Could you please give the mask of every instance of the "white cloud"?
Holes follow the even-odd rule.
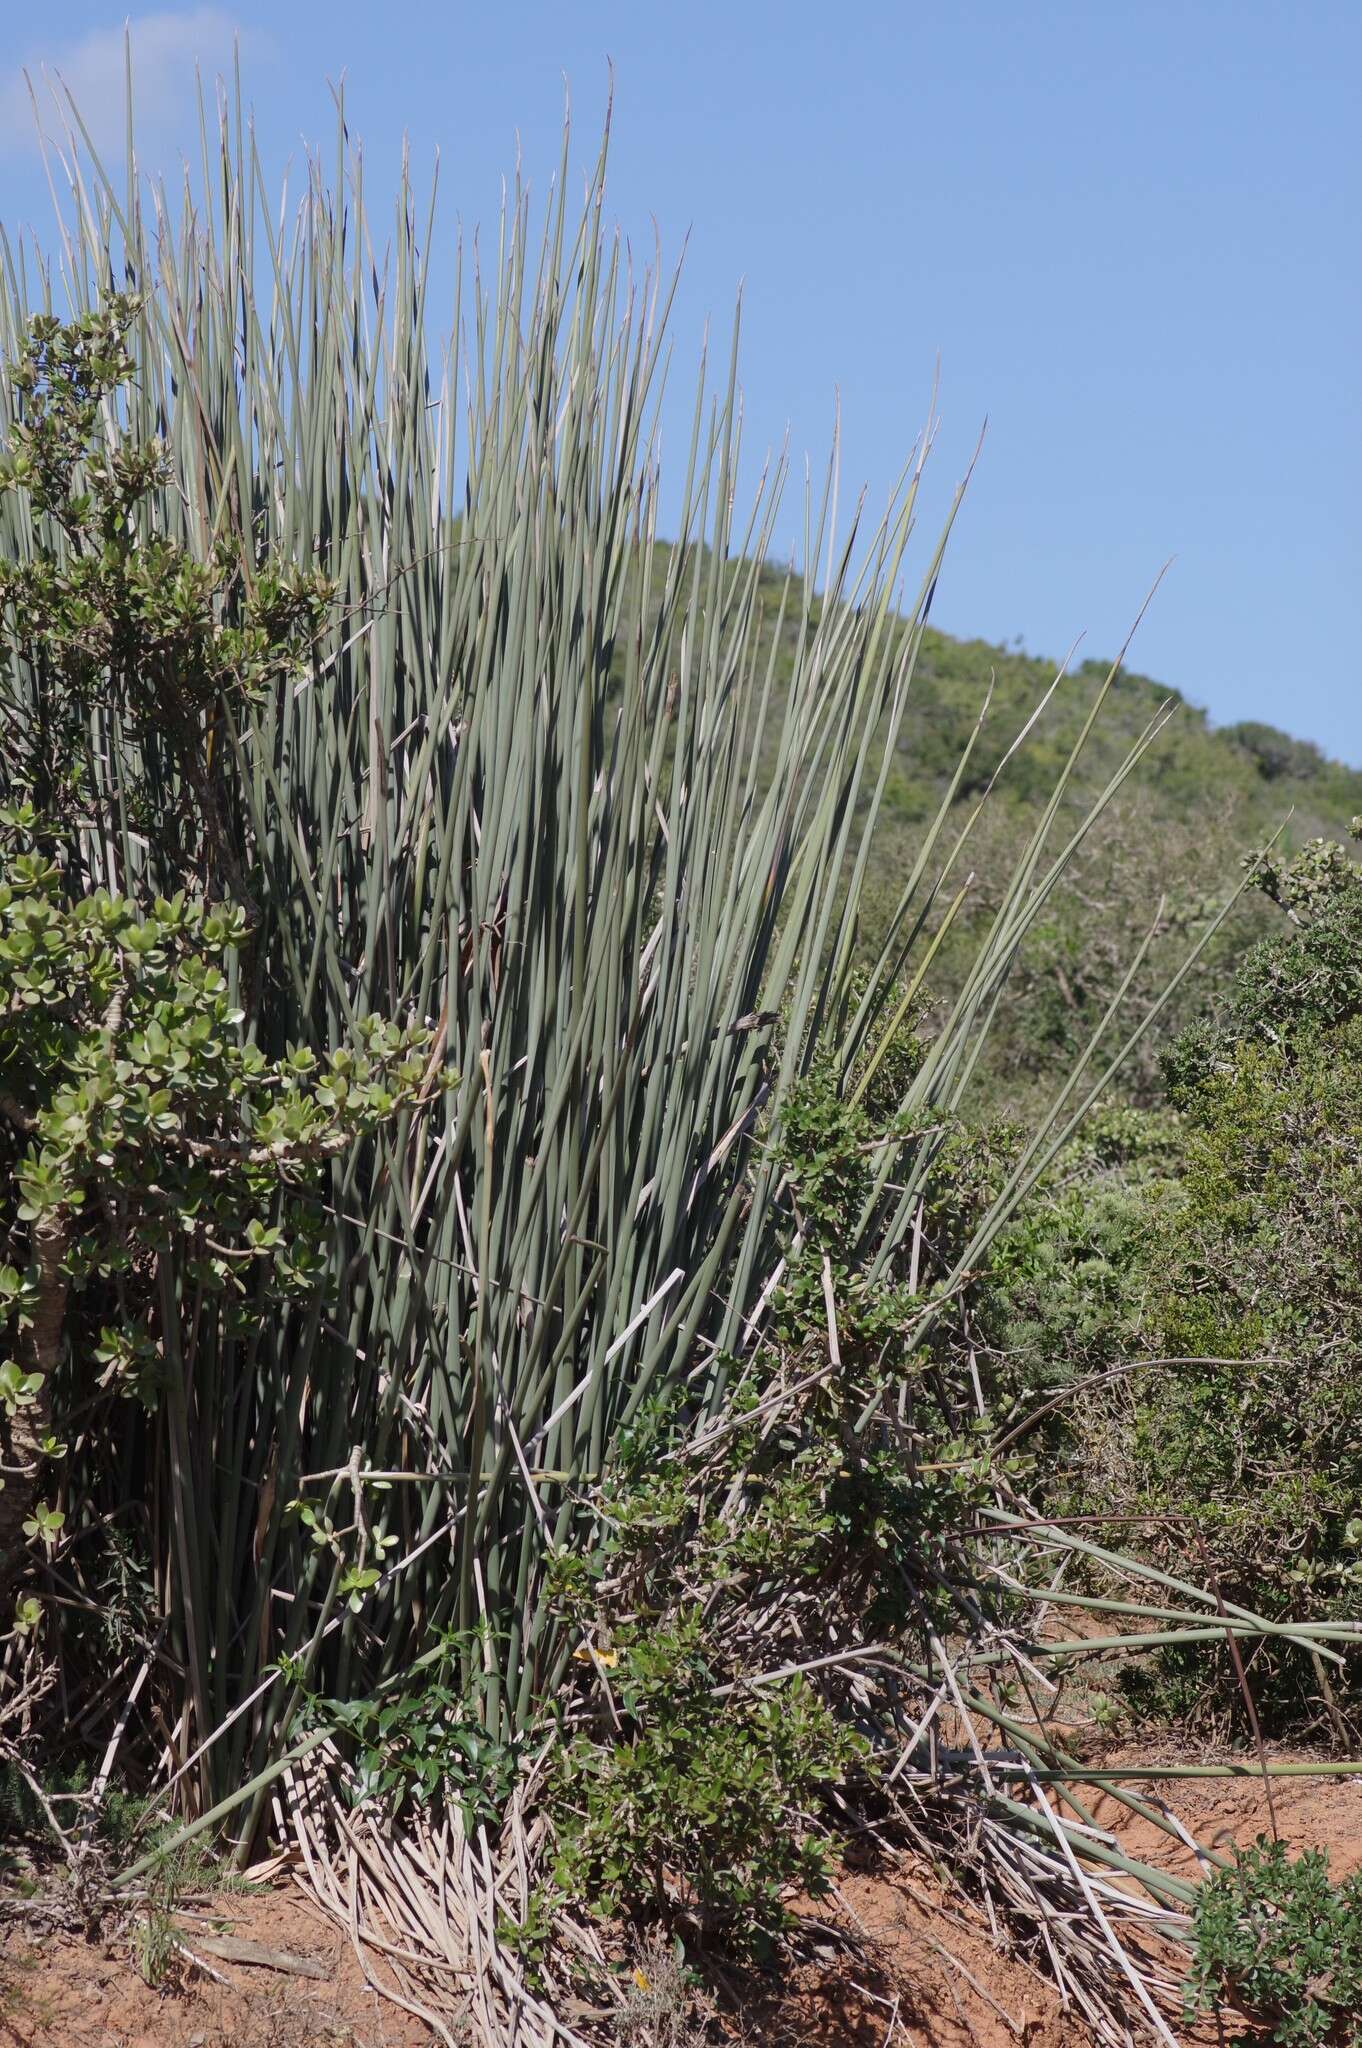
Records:
[[[134,109],[138,142],[184,120],[186,141],[193,132],[196,66],[210,86],[215,74],[230,67],[238,28],[229,15],[211,5],[178,12],[165,11],[138,16],[65,45],[35,46],[25,62],[0,75],[0,150],[10,153],[26,152],[37,146],[33,98],[45,133],[59,137],[64,131],[65,92],[69,92],[99,150],[118,151],[125,136],[125,31],[131,43]]]

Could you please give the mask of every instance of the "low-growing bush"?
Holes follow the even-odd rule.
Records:
[[[631,1915],[750,1959],[765,1954],[786,1923],[788,1894],[824,1890],[838,1843],[839,1800],[875,1772],[861,1666],[868,1642],[915,1659],[980,1616],[1003,1620],[1007,1594],[978,1580],[968,1531],[1018,1467],[992,1457],[986,1421],[961,1422],[948,1386],[951,1348],[913,1350],[910,1332],[958,1234],[987,1193],[991,1171],[943,1175],[936,1207],[928,1201],[916,1284],[858,1279],[834,1256],[845,1205],[863,1198],[878,1129],[862,1099],[819,1066],[793,1092],[781,1139],[789,1229],[784,1280],[771,1309],[771,1345],[743,1366],[735,1359],[724,1409],[707,1421],[678,1394],[648,1406],[621,1438],[597,1503],[602,1538],[595,1552],[554,1560],[554,1595],[581,1638],[549,1795],[556,1846],[550,1887],[528,1925],[529,1942],[553,1905],[575,1903],[603,1916]],[[882,1368],[893,1358],[892,1397]]]
[[[1358,2048],[1362,2041],[1362,1872],[1331,1883],[1327,1852],[1307,1848],[1293,1859],[1285,1843],[1261,1839],[1252,1849],[1236,1854],[1233,1867],[1208,1879],[1198,1894],[1194,1915],[1194,1961],[1188,1988],[1188,2014],[1210,2010],[1222,2016],[1231,2008],[1271,2027],[1270,2039],[1286,2048]],[[1263,2038],[1256,2025],[1234,2039],[1243,2048]]]
[[[762,1956],[786,1920],[785,1897],[793,1887],[814,1895],[826,1889],[833,1839],[826,1824],[827,1801],[851,1769],[864,1746],[800,1678],[715,1702],[716,1674],[707,1660],[699,1614],[643,1629],[607,1652],[598,1650],[618,1727],[612,1740],[579,1734],[562,1755],[553,1791],[558,1848],[552,1871],[554,1884],[604,1918],[650,1914],[700,1940],[719,1937],[733,1953]]]

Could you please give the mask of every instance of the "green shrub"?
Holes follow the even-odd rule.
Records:
[[[762,1955],[787,1919],[782,1895],[793,1886],[815,1895],[825,1888],[833,1846],[826,1821],[826,1801],[864,1751],[864,1744],[800,1678],[718,1702],[698,1614],[643,1630],[597,1654],[621,1729],[613,1742],[581,1735],[566,1748],[554,1779],[553,1804],[557,1849],[552,1872],[555,1885],[603,1918],[645,1913],[742,1954]]]
[[[1137,1454],[1151,1506],[1192,1509],[1226,1593],[1279,1612],[1352,1612],[1356,1603],[1362,1535],[1362,1391],[1355,1365],[1362,1339],[1362,873],[1338,846],[1316,841],[1289,863],[1268,868],[1265,886],[1294,920],[1289,930],[1253,949],[1236,977],[1225,1015],[1179,1042],[1169,1059],[1170,1089],[1184,1114],[1178,1200],[1164,1203],[1149,1295],[1150,1326],[1161,1352],[1180,1360],[1136,1405]]]
[[[229,1326],[246,1331],[265,1309],[257,1272],[267,1267],[275,1300],[313,1296],[322,1262],[326,1220],[315,1198],[323,1164],[416,1097],[429,1071],[430,1033],[363,1019],[351,1046],[322,1060],[301,1046],[272,1061],[245,1039],[230,989],[247,924],[239,905],[211,906],[180,893],[144,907],[102,889],[74,895],[37,816],[26,806],[0,811],[0,1214],[16,1264],[0,1263],[0,1406],[8,1425],[11,1468],[0,1494],[0,1598],[8,1591],[24,1534],[34,1550],[50,1549],[82,1500],[38,1503],[38,1482],[67,1456],[65,1413],[106,1393],[134,1396],[153,1416],[165,1412],[180,1451],[186,1449],[177,1401],[181,1327],[167,1311],[166,1260],[179,1254],[186,1287],[222,1301]]]
[[[1013,1376],[1026,1386],[1063,1388],[1130,1358],[1141,1340],[1152,1255],[1166,1182],[1163,1158],[1148,1166],[1137,1156],[1101,1164],[1087,1145],[1074,1147],[1000,1240],[990,1264],[983,1308],[985,1322]]]
[[[456,1810],[468,1835],[481,1826],[495,1832],[521,1767],[523,1745],[496,1741],[484,1731],[457,1676],[463,1646],[451,1635],[433,1645],[399,1689],[391,1688],[387,1696],[338,1701],[307,1695],[297,1719],[299,1729],[325,1727],[344,1748],[352,1768],[343,1782],[353,1804],[372,1801],[383,1807],[390,1823],[416,1807],[436,1814]],[[303,1668],[290,1664],[290,1676],[305,1682]]]
[[[101,1463],[100,1394],[135,1396],[170,1434],[176,1501],[174,1595],[200,1711],[208,1695],[199,1553],[186,1382],[205,1322],[247,1336],[280,1301],[315,1302],[330,1229],[318,1197],[326,1166],[414,1101],[430,1075],[431,1032],[364,1015],[326,1056],[296,1042],[269,1058],[253,1038],[245,1002],[256,905],[223,801],[223,705],[254,706],[307,669],[332,593],[324,576],[255,551],[224,519],[206,563],[161,530],[157,503],[172,474],[162,439],[121,431],[118,412],[135,377],[127,339],[141,308],[120,296],[72,321],[34,316],[9,375],[15,411],[0,460],[0,505],[18,510],[26,544],[0,556],[0,661],[24,678],[29,694],[0,769],[0,1095],[0,1412],[9,1469],[0,1485],[0,1603],[5,1603],[23,1554],[49,1557],[70,1522],[98,1532],[94,1485],[67,1465],[66,1414],[82,1412],[86,1455]],[[123,734],[130,753],[115,793],[101,787],[105,731]],[[43,1609],[30,1594],[18,1611],[19,1633],[32,1637]],[[148,837],[168,889],[148,886]],[[56,1500],[37,1498],[46,1479],[66,1480]]]
[[[917,1289],[848,1273],[834,1254],[846,1205],[866,1196],[877,1126],[862,1104],[844,1100],[830,1071],[818,1066],[794,1091],[782,1137],[790,1220],[785,1277],[770,1316],[774,1353],[736,1376],[713,1436],[678,1392],[647,1407],[617,1442],[612,1472],[597,1500],[603,1538],[595,1553],[555,1559],[551,1590],[579,1633],[576,1696],[564,1711],[570,1728],[553,1775],[550,1804],[556,1845],[552,1900],[649,1917],[748,1957],[764,1954],[784,1924],[787,1890],[820,1891],[837,1845],[832,1796],[873,1777],[872,1712],[838,1656],[806,1677],[791,1669],[820,1648],[870,1640],[919,1660],[933,1640],[1003,1616],[1004,1597],[979,1583],[966,1530],[1019,1468],[991,1457],[985,1423],[958,1427],[942,1386],[943,1359],[912,1349],[907,1333],[937,1277],[944,1240],[932,1239]],[[942,1175],[969,1217],[994,1179],[986,1164],[974,1177]],[[905,1398],[907,1420],[861,1427],[891,1387]]]
[[[1071,1390],[1046,1426],[1049,1490],[1074,1512],[1143,1518],[1145,1551],[1197,1578],[1210,1566],[1222,1595],[1276,1618],[1355,1614],[1362,1568],[1362,1223],[1362,875],[1341,848],[1320,841],[1266,872],[1265,886],[1292,922],[1247,955],[1222,1006],[1178,1039],[1166,1062],[1175,1115],[1093,1124],[997,1245],[984,1293],[995,1344],[1021,1381]],[[1133,1680],[1145,1701],[1185,1714],[1212,1693],[1236,1715],[1238,1688],[1226,1685],[1223,1652],[1181,1650]],[[1247,1657],[1260,1710],[1290,1719],[1308,1698],[1336,1713],[1322,1665],[1299,1651],[1260,1643]]]
[[[1194,1961],[1188,1987],[1188,2013],[1210,2010],[1223,2015],[1226,2001],[1272,2028],[1270,2039],[1286,2048],[1358,2048],[1362,2041],[1362,1872],[1331,1884],[1327,1852],[1306,1848],[1293,1860],[1285,1844],[1261,1839],[1251,1850],[1237,1853],[1233,1868],[1207,1879],[1198,1894],[1194,1915]],[[1243,2047],[1262,2038],[1256,2028],[1235,2038]]]
[[[1246,1041],[1189,1097],[1181,1200],[1168,1205],[1150,1306],[1161,1347],[1171,1356],[1199,1361],[1174,1367],[1137,1407],[1138,1452],[1152,1499],[1194,1506],[1227,1594],[1300,1607],[1355,1602],[1362,1526],[1362,1385],[1355,1364],[1362,1347],[1362,1019],[1281,1049]]]
[[[1169,1047],[1163,1062],[1169,1095],[1176,1105],[1193,1102],[1200,1087],[1227,1070],[1239,1048],[1255,1044],[1305,1058],[1328,1057],[1317,1035],[1338,1029],[1362,1013],[1362,869],[1337,842],[1313,840],[1290,861],[1268,861],[1262,870],[1262,888],[1293,920],[1288,934],[1278,932],[1251,947],[1236,971],[1224,999]]]

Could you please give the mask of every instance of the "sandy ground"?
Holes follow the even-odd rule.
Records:
[[[201,1920],[179,1916],[187,1945],[193,1949],[197,1938],[248,1940],[317,1974],[230,1962],[200,1946],[195,1952],[220,1981],[191,1964],[179,1970],[163,1990],[151,1989],[134,1966],[127,1937],[109,1945],[72,1935],[34,1936],[21,1927],[9,1930],[0,1954],[4,1999],[0,2009],[0,2048],[312,2048],[423,2048],[432,2038],[429,2029],[370,1991],[343,1931],[295,1891],[281,1886],[262,1893],[235,1893],[212,1902]]]
[[[370,1991],[345,1936],[295,1890],[280,1886],[268,1892],[226,1895],[184,1927],[186,1941],[217,1976],[188,1965],[169,1989],[151,1990],[133,1968],[126,1937],[115,1946],[10,1927],[0,1948],[0,2048],[310,2048],[417,2048],[433,2038],[425,2027]],[[821,1917],[860,1936],[858,1954],[809,1936],[810,1958],[783,1979],[778,1993],[746,2008],[734,2024],[735,2039],[780,2048],[1040,2048],[1083,2048],[1090,2038],[1081,2021],[1063,2010],[1053,1986],[993,1946],[986,1929],[956,1915],[925,1872],[846,1872]],[[1328,1847],[1336,1875],[1362,1866],[1362,1782],[1359,1778],[1275,1781],[1276,1826],[1290,1843]],[[1248,1843],[1271,1826],[1261,1782],[1247,1779],[1163,1788],[1201,1841]],[[1192,1870],[1192,1859],[1159,1834],[1125,1828],[1128,1846],[1167,1867]],[[296,1965],[290,1970],[234,1961],[218,1952],[224,1939],[253,1942]]]

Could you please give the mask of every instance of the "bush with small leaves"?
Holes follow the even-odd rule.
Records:
[[[14,411],[0,465],[0,493],[19,493],[30,518],[30,548],[20,557],[0,561],[0,656],[19,663],[27,686],[6,727],[0,799],[30,799],[41,816],[79,836],[93,828],[124,849],[130,825],[153,837],[157,861],[205,866],[214,885],[249,909],[252,894],[223,796],[221,710],[259,700],[273,684],[305,668],[332,602],[331,584],[313,569],[267,558],[258,561],[230,521],[220,523],[206,559],[198,559],[161,529],[157,502],[172,481],[168,451],[158,439],[140,443],[117,427],[117,400],[135,373],[126,337],[139,309],[130,297],[115,296],[70,323],[38,315],[10,372]],[[114,720],[132,745],[120,748],[122,784],[114,807],[102,801],[92,751],[104,720]],[[178,802],[167,785],[176,779],[184,790]]]
[[[1233,1867],[1206,1880],[1197,1897],[1193,1920],[1194,1960],[1188,1984],[1188,2016],[1211,2009],[1223,2019],[1229,2007],[1272,2029],[1268,2038],[1286,2048],[1362,2048],[1362,1872],[1332,1884],[1327,1852],[1306,1848],[1293,1859],[1285,1843],[1261,1839],[1251,1849],[1236,1853]],[[1263,2038],[1258,2024],[1233,2039],[1244,2048]]]
[[[1046,1376],[1061,1398],[1048,1414],[1045,1467],[1051,1501],[1062,1511],[1134,1517],[1148,1555],[1213,1578],[1225,1597],[1269,1616],[1352,1618],[1362,1582],[1362,1394],[1355,1369],[1362,1329],[1362,870],[1341,845],[1316,840],[1287,861],[1266,864],[1263,887],[1286,915],[1278,932],[1249,951],[1221,1007],[1177,1039],[1165,1061],[1174,1112],[1145,1116],[1122,1137],[1101,1121],[1060,1161],[996,1247],[984,1286],[990,1342],[1024,1380]],[[1351,1676],[1288,1644],[1261,1642],[1244,1654],[1259,1716],[1300,1733],[1303,1712],[1341,1739]],[[1220,1648],[1170,1654],[1131,1678],[1143,1705],[1165,1716],[1235,1718],[1242,1701]]]
[[[72,1320],[88,1333],[71,1389],[76,1399],[115,1385],[155,1407],[175,1357],[165,1322],[164,1261],[173,1250],[189,1285],[225,1297],[229,1322],[259,1313],[260,1272],[268,1268],[273,1299],[306,1299],[317,1285],[327,1218],[318,1198],[318,1171],[326,1160],[443,1084],[428,1029],[361,1018],[353,1045],[320,1059],[303,1046],[270,1061],[242,1034],[243,1014],[231,997],[233,955],[246,934],[245,912],[179,895],[144,907],[100,891],[70,900],[30,809],[0,814],[0,1159],[11,1262],[0,1265],[0,1392],[8,1428],[7,1484],[0,1494],[0,1573],[11,1571],[20,1532],[48,1545],[62,1525],[62,1510],[33,1504],[36,1473],[61,1453],[52,1389]]]
[[[827,1887],[831,1849],[824,1807],[865,1749],[859,1738],[798,1677],[717,1703],[699,1615],[637,1630],[609,1651],[598,1652],[619,1726],[613,1741],[580,1735],[561,1755],[552,1792],[557,1851],[551,1876],[558,1891],[607,1919],[626,1914],[657,1916],[699,1941],[720,1941],[735,1952],[762,1956],[786,1920],[784,1895],[794,1887],[815,1895]]]
[[[6,740],[0,755],[0,1214],[0,1601],[25,1549],[48,1556],[62,1540],[81,1480],[68,1466],[59,1501],[38,1501],[38,1480],[66,1454],[65,1413],[130,1393],[155,1415],[184,1403],[184,1358],[209,1304],[219,1338],[241,1337],[289,1303],[312,1303],[326,1267],[330,1219],[320,1198],[327,1162],[437,1092],[447,1078],[430,1030],[361,1014],[347,1043],[323,1054],[299,1044],[270,1059],[257,1047],[251,962],[255,877],[223,773],[234,719],[307,668],[334,594],[320,572],[258,553],[224,498],[200,557],[173,536],[165,513],[175,488],[168,448],[125,427],[139,302],[117,294],[72,320],[35,316],[12,366],[0,494],[18,502],[27,540],[0,562],[0,645]],[[83,1531],[93,1584],[141,1540],[94,1527]],[[26,1640],[38,1633],[43,1607],[25,1592],[13,1626]]]

